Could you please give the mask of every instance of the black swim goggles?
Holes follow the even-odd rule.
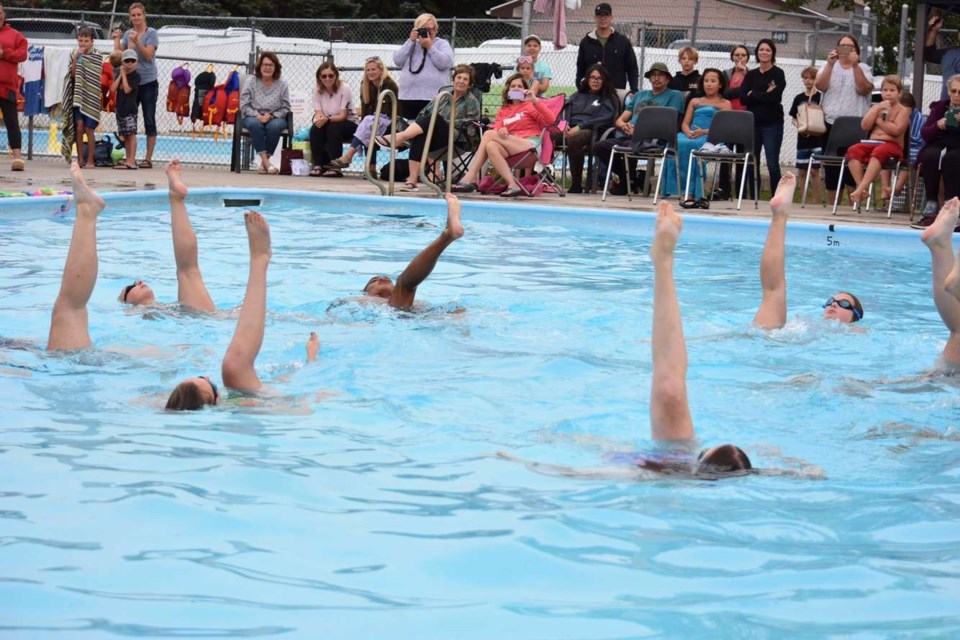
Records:
[[[823,308],[826,308],[836,303],[841,308],[852,312],[855,320],[860,320],[863,315],[859,312],[851,301],[844,299],[838,299],[831,297],[823,304]]]

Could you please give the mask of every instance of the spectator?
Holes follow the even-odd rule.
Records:
[[[452,124],[456,132],[461,132],[476,139],[477,135],[471,123],[479,119],[481,114],[481,104],[470,90],[475,81],[474,69],[467,65],[459,65],[454,69],[453,92],[455,108],[455,118]],[[405,192],[417,191],[423,151],[427,142],[426,135],[435,102],[431,101],[417,116],[416,120],[405,130],[396,134],[396,143],[399,148],[409,144],[409,176],[401,190]],[[430,144],[430,151],[438,150],[447,146],[449,136],[451,104],[449,100],[442,100],[439,106],[433,134]],[[378,136],[377,141],[380,146],[389,148],[391,142],[384,136]]]
[[[730,101],[733,110],[747,110],[741,101],[741,93],[740,89],[748,69],[748,63],[750,55],[749,51],[745,45],[736,45],[732,50],[730,56],[735,65],[726,72],[727,82],[727,88],[724,97]],[[729,200],[731,192],[731,168],[729,164],[722,163],[719,169],[718,187],[712,195],[711,200]]]
[[[851,195],[851,199],[855,205],[865,198],[867,193],[880,171],[881,165],[889,160],[903,159],[903,137],[909,125],[909,112],[900,102],[902,84],[899,76],[894,74],[884,77],[881,87],[882,100],[872,106],[862,120],[861,127],[864,131],[870,131],[869,142],[861,142],[850,147],[846,154],[851,173],[857,182],[857,187]],[[884,197],[890,197],[888,192]],[[866,169],[862,166],[866,163]]]
[[[341,171],[350,166],[353,157],[359,151],[362,155],[368,146],[372,137],[384,134],[390,126],[392,98],[385,98],[381,110],[380,122],[374,127],[373,120],[381,92],[389,90],[396,96],[399,90],[379,55],[367,58],[364,69],[364,77],[361,83],[361,102],[359,112],[361,119],[346,153],[330,162],[322,169]],[[376,160],[373,154],[369,160],[372,166]]]
[[[571,183],[568,193],[583,193],[582,176],[585,154],[591,143],[595,132],[603,132],[612,125],[619,103],[615,89],[602,64],[594,64],[587,70],[587,79],[569,99],[566,106],[567,111],[566,116],[568,127],[565,132],[553,131],[551,135],[556,145],[561,145],[565,136],[571,171]]]
[[[93,31],[88,27],[80,27],[77,32],[77,48],[72,54],[61,101],[64,122],[62,152],[66,160],[70,161],[72,145],[76,144],[78,155],[78,163],[80,167],[95,167],[95,131],[99,123],[102,101],[100,80],[103,69],[103,55],[94,48]],[[86,150],[87,159],[85,161],[83,141],[86,134],[88,140]]]
[[[927,199],[921,220],[913,227],[918,228],[928,227],[936,220],[940,187],[942,180],[944,191],[944,200],[948,201],[954,197],[960,196],[960,156],[960,98],[960,73],[947,79],[948,99],[931,103],[929,113],[921,131],[925,144],[919,155],[920,174],[924,184]]]
[[[534,78],[537,82],[539,91],[538,96],[545,94],[549,88],[552,78],[552,70],[547,64],[539,60],[542,44],[538,36],[531,34],[524,41],[524,49],[525,55],[530,56],[534,62]]]
[[[22,138],[19,123],[16,101],[19,81],[18,74],[18,64],[27,60],[28,42],[21,33],[6,23],[4,7],[0,3],[0,110],[2,110],[4,123],[7,132],[9,149],[13,157],[11,171],[23,171],[26,166],[21,154]]]
[[[960,45],[944,49],[937,49],[937,37],[943,24],[943,15],[933,15],[928,22],[929,31],[926,36],[924,52],[924,61],[942,65],[943,83],[940,100],[948,100],[948,79],[954,75],[960,74]]]
[[[628,98],[624,112],[617,119],[614,124],[617,131],[616,135],[597,142],[593,148],[593,155],[598,158],[600,164],[605,167],[614,146],[624,144],[631,138],[641,110],[644,106],[655,106],[670,107],[677,110],[679,119],[684,110],[684,101],[682,92],[667,88],[672,76],[665,64],[660,61],[652,64],[644,77],[650,81],[651,89],[641,91]],[[626,169],[621,156],[617,156],[617,162],[611,170],[617,176],[620,187],[608,191],[615,195],[626,195]],[[633,160],[628,170],[633,171]]]
[[[860,62],[860,48],[857,40],[852,34],[845,34],[840,37],[835,48],[829,52],[826,65],[819,71],[815,85],[818,90],[822,92],[821,104],[827,126],[827,138],[830,129],[836,118],[842,116],[863,117],[869,108],[871,94],[873,90],[873,77],[870,68],[865,64]],[[825,181],[830,200],[833,201],[835,187],[840,181],[839,167],[830,165],[825,168]],[[843,178],[845,184],[853,184],[852,178],[846,172]]]
[[[603,64],[615,87],[622,90],[629,84],[629,93],[635,93],[638,88],[638,75],[639,71],[634,50],[628,37],[615,31],[612,27],[612,9],[609,3],[603,2],[595,6],[595,15],[596,29],[585,35],[579,44],[576,67],[576,85],[580,86],[585,79],[587,69],[595,63]]]
[[[270,157],[278,144],[281,132],[287,127],[287,116],[291,108],[288,85],[281,77],[282,66],[276,54],[269,52],[262,52],[255,68],[255,74],[247,79],[240,96],[240,114],[242,118],[242,127],[249,131],[251,143],[260,158],[259,174],[277,174],[280,170],[270,163]]]
[[[516,72],[523,77],[527,84],[538,97],[543,93],[539,88],[539,84],[535,76],[535,64],[532,57],[527,55],[520,55],[517,60]]]
[[[159,36],[157,30],[147,26],[145,7],[141,2],[135,2],[129,6],[129,13],[131,28],[121,35],[121,29],[116,29],[113,34],[114,51],[134,50],[138,56],[137,67],[141,82],[137,95],[137,102],[143,113],[143,120],[147,141],[145,156],[138,166],[142,168],[152,168],[152,160],[157,140],[156,105],[159,94],[158,72],[155,58],[159,43]]]
[[[775,189],[781,179],[780,152],[783,138],[784,120],[782,100],[786,82],[784,71],[776,66],[776,46],[771,39],[764,38],[758,42],[755,52],[756,60],[760,66],[747,72],[741,90],[741,101],[754,115],[754,154],[759,162],[761,150],[764,150],[770,181],[771,194]],[[756,187],[759,193],[762,180],[759,174],[756,178]],[[751,167],[747,172],[753,185]]]
[[[310,143],[313,167],[310,175],[328,177],[342,177],[342,170],[332,165],[333,159],[339,159],[343,151],[343,143],[351,140],[358,127],[353,109],[353,95],[349,85],[341,81],[337,67],[331,60],[323,63],[316,70],[316,84],[312,99],[314,114],[310,131]]]
[[[668,87],[685,93],[690,92],[691,96],[695,98],[695,93],[698,89],[700,80],[700,72],[695,68],[698,62],[699,55],[698,50],[691,46],[685,46],[678,53],[678,58],[681,68],[673,77],[670,81]]]
[[[825,145],[825,135],[811,135],[798,133],[797,142],[796,165],[799,172],[799,181],[804,183],[809,164],[813,189],[813,199],[816,204],[821,204],[820,166],[819,161],[809,162],[812,155],[821,154]],[[815,88],[815,82],[818,70],[814,65],[804,69],[801,73],[801,77],[804,87],[804,91],[796,95],[789,112],[794,127],[798,127],[798,116],[800,105],[805,104],[820,105],[823,94]]]
[[[125,155],[124,161],[116,165],[114,169],[134,170],[138,169],[136,160],[137,138],[137,99],[140,83],[140,76],[137,70],[138,58],[136,51],[130,48],[121,54],[121,66],[111,86],[111,92],[116,95],[116,107],[115,107],[118,135],[124,141]]]
[[[900,104],[906,108],[909,114],[908,126],[904,134],[903,144],[904,160],[908,162],[910,167],[916,164],[919,152],[923,145],[923,139],[921,134],[924,118],[917,107],[915,99],[910,91],[903,90],[900,95]],[[882,193],[885,200],[895,195],[899,196],[909,179],[909,169],[900,169],[895,186],[891,184],[892,176],[892,170],[885,169],[881,171],[881,179]]]
[[[543,128],[553,122],[555,117],[529,88],[522,76],[515,74],[506,80],[502,95],[502,105],[491,128],[483,135],[476,154],[461,182],[452,185],[451,190],[455,192],[471,192],[476,190],[478,177],[488,158],[501,178],[507,183],[507,189],[501,193],[501,197],[517,197],[523,194],[506,158],[538,148]]]
[[[452,48],[446,40],[437,36],[438,24],[433,14],[425,13],[417,17],[408,38],[393,57],[394,64],[401,69],[399,103],[400,115],[409,120],[415,119],[420,112],[436,95],[442,87],[448,85],[454,57]]]

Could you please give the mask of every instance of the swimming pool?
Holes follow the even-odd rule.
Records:
[[[142,636],[473,638],[792,637],[915,635],[954,636],[960,628],[960,547],[956,383],[948,379],[877,382],[916,375],[934,363],[946,337],[929,297],[929,259],[917,233],[790,224],[787,263],[790,320],[785,328],[767,335],[748,328],[759,299],[757,266],[766,224],[688,217],[676,259],[676,277],[690,356],[690,397],[697,431],[705,445],[731,440],[745,447],[759,467],[788,465],[773,449],[821,467],[827,480],[752,477],[713,483],[668,479],[645,482],[580,481],[543,475],[488,455],[497,450],[556,464],[598,466],[613,447],[647,447],[652,269],[647,255],[653,220],[648,215],[465,203],[465,238],[451,246],[417,296],[431,308],[415,315],[330,303],[354,295],[373,273],[395,274],[443,228],[442,202],[343,196],[300,196],[278,191],[196,191],[189,202],[207,285],[220,308],[231,309],[242,300],[247,257],[240,209],[223,207],[224,196],[261,198],[274,235],[266,335],[257,370],[283,395],[283,414],[224,407],[187,415],[163,413],[139,399],[166,392],[184,375],[210,372],[216,380],[234,319],[123,310],[115,296],[134,277],[148,278],[162,302],[177,295],[164,196],[151,193],[110,195],[99,226],[100,273],[90,306],[94,352],[63,358],[5,346],[0,353],[0,480],[0,627],[6,636],[32,638]],[[0,336],[44,342],[73,218],[54,214],[60,199],[0,203]],[[821,302],[841,288],[864,300],[866,334],[820,322]],[[303,343],[311,329],[322,337],[320,363],[302,366]]]

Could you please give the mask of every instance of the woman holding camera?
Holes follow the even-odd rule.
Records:
[[[870,67],[860,61],[860,48],[857,40],[853,35],[845,34],[839,38],[837,45],[828,55],[827,62],[817,75],[815,86],[822,93],[821,104],[827,126],[827,137],[829,137],[829,130],[836,118],[843,116],[852,116],[863,118],[870,106],[870,97],[873,90],[873,77]],[[826,186],[832,202],[834,198],[833,192],[839,180],[839,167],[831,166],[825,167]],[[852,178],[845,176],[845,183],[852,185]]]
[[[401,70],[400,80],[399,105],[400,116],[408,120],[415,119],[417,115],[436,95],[442,87],[449,85],[454,56],[450,44],[442,38],[437,37],[438,25],[436,18],[432,14],[424,13],[417,17],[407,40],[394,54],[393,61]]]

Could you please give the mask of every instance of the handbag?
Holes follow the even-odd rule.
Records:
[[[291,161],[294,159],[304,160],[304,156],[303,151],[298,149],[291,149],[283,148],[281,152],[280,171],[280,175],[292,175]]]
[[[797,122],[798,134],[806,136],[817,136],[824,135],[827,130],[823,109],[820,105],[808,101],[799,105],[797,113]]]

